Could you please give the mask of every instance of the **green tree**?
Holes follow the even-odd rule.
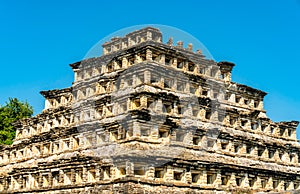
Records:
[[[15,137],[16,132],[12,124],[14,122],[20,119],[25,118],[31,117],[33,113],[33,107],[31,106],[26,102],[22,102],[20,101],[16,98],[9,98],[9,100],[4,106],[0,107],[0,144],[5,144],[9,145],[13,143],[13,140]]]

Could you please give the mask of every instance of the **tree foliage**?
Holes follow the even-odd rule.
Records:
[[[16,133],[12,123],[20,119],[25,118],[31,117],[33,113],[33,107],[28,104],[27,102],[22,102],[20,101],[16,98],[9,98],[8,102],[3,106],[0,107],[0,144],[5,144],[9,145],[12,144]]]

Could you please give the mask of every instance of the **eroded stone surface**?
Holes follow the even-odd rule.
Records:
[[[274,122],[267,117],[263,105],[265,92],[231,81],[231,74],[234,63],[218,62],[206,59],[199,50],[195,54],[191,43],[186,50],[180,40],[175,47],[171,38],[167,44],[162,43],[162,35],[157,28],[147,28],[131,33],[122,38],[115,38],[103,45],[104,55],[71,64],[76,79],[70,88],[40,92],[46,99],[45,108],[43,112],[32,118],[20,120],[14,124],[16,131],[16,138],[12,146],[1,146],[0,161],[0,193],[7,193],[168,193],[219,193],[296,192],[300,185],[299,151],[300,147],[296,139],[297,121],[285,122]]]

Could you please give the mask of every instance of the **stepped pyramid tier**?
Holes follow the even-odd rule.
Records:
[[[21,120],[15,123],[16,135],[13,145],[0,147],[0,193],[158,193],[238,193],[295,191],[300,189],[300,146],[296,138],[297,121],[275,122],[268,118],[263,106],[265,92],[242,84],[231,81],[231,73],[235,64],[228,62],[217,62],[205,58],[201,51],[194,52],[192,43],[185,48],[181,40],[175,46],[171,38],[165,45],[160,29],[147,27],[130,33],[123,37],[112,38],[109,42],[104,43],[102,56],[83,60],[70,65],[74,72],[75,77],[71,87],[40,92],[45,98],[45,109],[39,114],[31,118]]]

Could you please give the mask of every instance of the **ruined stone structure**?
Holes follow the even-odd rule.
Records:
[[[192,44],[185,48],[180,40],[175,46],[171,38],[165,45],[162,41],[162,33],[157,29],[149,27],[128,34],[121,38],[114,38],[103,45],[103,56],[87,59],[71,65],[75,75],[74,82],[70,88],[40,92],[46,99],[45,108],[41,113],[31,118],[21,120],[15,123],[16,135],[13,145],[0,147],[0,193],[188,193],[242,193],[296,190],[300,188],[300,167],[299,163],[300,147],[296,139],[296,128],[299,122],[274,122],[267,117],[263,105],[265,92],[231,81],[231,74],[234,64],[227,62],[216,62],[205,58],[200,51],[194,52]]]

